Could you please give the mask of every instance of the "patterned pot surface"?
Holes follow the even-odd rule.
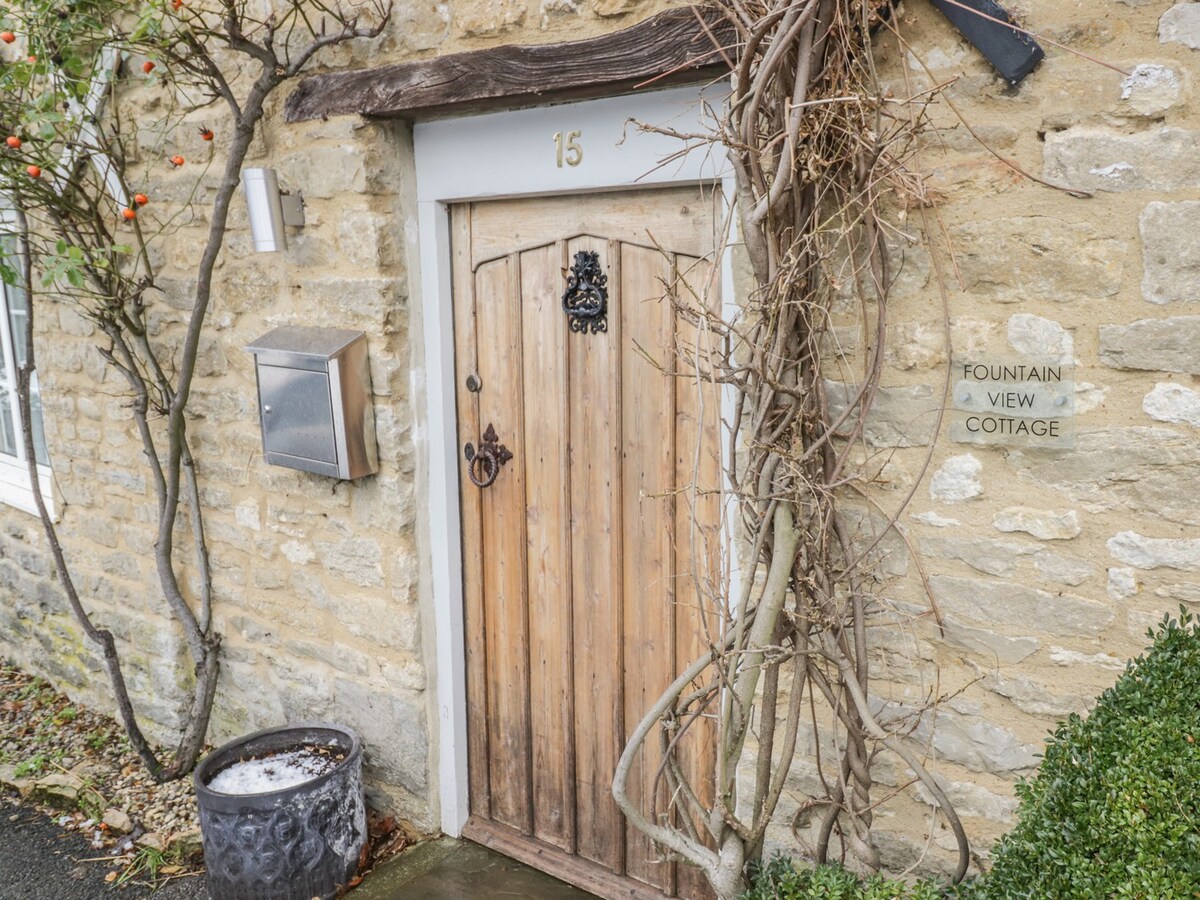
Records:
[[[357,735],[345,727],[315,722],[264,730],[228,743],[207,756],[196,769],[194,777],[204,849],[209,896],[215,900],[329,900],[354,876],[367,833],[362,781],[362,745]],[[211,790],[208,785],[217,774],[238,761],[304,746],[319,746],[345,755],[332,770],[296,786],[256,794],[226,794]]]

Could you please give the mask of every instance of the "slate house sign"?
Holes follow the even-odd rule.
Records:
[[[1074,447],[1074,374],[1072,365],[1035,360],[988,357],[960,359],[953,362],[955,381],[952,394],[950,433],[953,440],[965,443],[1067,449]]]

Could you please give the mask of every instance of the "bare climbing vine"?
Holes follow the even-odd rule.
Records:
[[[733,316],[705,297],[674,298],[701,339],[680,348],[682,369],[735,398],[723,418],[725,484],[738,524],[731,530],[741,561],[739,577],[698,578],[711,628],[708,652],[685,669],[635,728],[618,765],[613,792],[627,818],[669,854],[701,868],[722,900],[737,897],[745,888],[745,865],[758,856],[781,801],[803,727],[814,731],[821,790],[802,805],[792,826],[813,820],[812,857],[876,871],[881,860],[871,835],[876,805],[871,763],[881,753],[895,754],[934,799],[958,846],[956,881],[965,875],[970,857],[966,835],[950,802],[898,725],[880,716],[882,705],[872,694],[870,625],[876,605],[878,546],[913,494],[888,511],[874,509],[861,463],[865,422],[880,385],[888,323],[888,297],[906,236],[903,225],[908,212],[931,202],[913,160],[930,93],[895,99],[879,81],[873,36],[890,28],[890,7],[875,0],[717,0],[721,21],[708,31],[733,70],[733,88],[714,134],[675,135],[691,143],[722,145],[731,162],[737,186],[736,217],[753,284]],[[638,757],[656,759],[661,800],[650,814],[631,798],[630,779]],[[715,784],[700,783],[688,760],[688,733],[714,735]],[[833,324],[853,316],[859,324],[856,350],[839,348]],[[864,507],[882,522],[871,530],[858,527]],[[848,383],[835,394],[827,378]]]
[[[24,56],[0,64],[0,132],[8,136],[0,161],[0,200],[16,214],[0,226],[0,236],[14,245],[19,265],[0,264],[0,278],[28,297],[25,333],[19,336],[18,401],[30,484],[39,484],[31,415],[36,363],[34,320],[50,302],[69,303],[96,328],[99,353],[126,385],[127,426],[146,465],[148,518],[156,527],[153,555],[160,597],[187,650],[180,733],[172,755],[160,754],[141,730],[112,628],[106,627],[88,595],[95,583],[77,576],[41,492],[32,491],[62,590],[77,622],[102,656],[117,710],[133,747],[156,780],[169,780],[189,773],[204,745],[218,681],[220,637],[213,628],[213,587],[202,500],[204,460],[196,458],[190,401],[203,360],[207,321],[238,178],[273,94],[327,48],[380,35],[392,11],[386,0],[343,5],[315,0],[288,0],[263,9],[235,0],[196,4],[173,0],[82,0],[67,7],[55,0],[0,2],[5,44],[19,40]],[[225,133],[219,143],[206,124],[200,140],[213,150],[182,205],[156,195],[162,172],[188,163],[177,149],[180,130],[193,122],[187,117],[207,108]],[[190,218],[205,225],[196,261],[172,310],[166,295],[179,284],[161,272],[162,247]],[[122,104],[130,82],[141,77],[141,91]]]

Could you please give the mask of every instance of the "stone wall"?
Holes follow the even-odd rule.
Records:
[[[403,124],[370,124],[351,118],[287,125],[281,113],[287,86],[273,97],[246,164],[275,166],[285,190],[300,191],[306,204],[306,228],[291,233],[286,253],[260,255],[252,251],[244,202],[234,199],[190,409],[213,567],[216,629],[223,635],[221,678],[210,735],[212,742],[288,720],[336,719],[358,729],[368,747],[367,774],[375,800],[425,827],[438,827],[433,618],[417,431],[420,427],[421,337],[410,296],[416,287],[415,192],[410,131]],[[41,307],[36,340],[61,538],[86,603],[98,623],[116,633],[139,714],[151,735],[169,742],[185,711],[186,649],[160,598],[152,553],[156,528],[151,487],[126,406],[124,383],[103,363],[94,327],[67,302]],[[263,463],[252,358],[243,347],[281,323],[363,329],[368,337],[380,474],[348,484]],[[163,108],[143,89],[134,59],[119,102],[141,122],[131,159],[152,174],[142,189],[153,199],[139,216],[144,225],[172,221],[153,258],[165,292],[152,316],[155,340],[177,347],[208,225],[208,212],[219,164],[198,177],[231,134],[219,106],[200,110],[166,139],[154,124]],[[451,3],[401,2],[381,38],[334,48],[319,58],[311,71],[362,67],[501,44],[563,41],[624,28],[667,5],[651,0],[463,0]],[[36,518],[8,507],[0,510],[0,653],[52,678],[75,698],[109,709],[107,683],[97,655],[69,614]],[[164,153],[184,155],[188,164],[176,172],[160,162]],[[211,145],[198,136],[202,123],[217,132]]]
[[[920,161],[940,199],[931,235],[910,215],[911,244],[900,244],[886,380],[863,451],[885,507],[917,487],[902,527],[917,556],[889,537],[885,611],[873,632],[892,710],[917,709],[930,695],[948,698],[913,724],[983,848],[1011,821],[1013,780],[1033,770],[1042,740],[1058,716],[1083,708],[1143,646],[1146,628],[1180,603],[1200,603],[1200,514],[1193,499],[1199,487],[1200,317],[1187,310],[1200,296],[1200,121],[1190,84],[1200,42],[1200,4],[1137,0],[1031,6],[1017,11],[1045,36],[1128,71],[1127,76],[1047,44],[1047,60],[1018,89],[1010,89],[929,5],[914,0],[901,17],[910,48],[887,47],[883,70],[898,97],[953,79],[945,95],[990,150],[979,144],[946,101],[930,109],[941,131],[925,140]],[[411,141],[407,128],[342,119],[285,126],[279,113],[286,90],[276,98],[249,164],[275,165],[285,187],[304,193],[308,223],[282,255],[253,254],[241,202],[235,204],[192,410],[211,541],[224,669],[212,734],[214,740],[288,719],[334,717],[360,730],[371,749],[369,776],[384,800],[421,825],[437,826],[432,616],[421,478],[421,375]],[[119,381],[104,367],[91,326],[68,305],[42,308],[37,339],[63,540],[90,608],[119,635],[136,695],[173,698],[173,704],[139,704],[153,732],[165,737],[180,721],[182,641],[158,605],[148,487]],[[349,484],[263,464],[248,341],[284,322],[360,328],[368,332],[381,472]],[[1051,356],[1076,363],[1077,446],[1063,451],[960,445],[933,433],[949,361],[945,325],[955,352]],[[668,5],[654,0],[420,0],[402,4],[380,45],[337,49],[328,66],[355,67],[491,45],[564,40],[622,28]],[[105,705],[103,672],[66,610],[34,518],[0,509],[0,652],[49,675],[80,699]],[[207,187],[191,200],[188,173],[154,171],[153,203],[188,211],[156,262],[171,285],[154,320],[160,339],[171,341],[205,231]],[[921,855],[928,809],[915,802],[881,809],[881,841],[890,864],[900,869]],[[184,128],[176,149],[200,165],[209,148]],[[792,808],[815,773],[809,760],[793,766]],[[1029,180],[1020,171],[1093,194],[1084,200]],[[930,867],[944,866],[947,837],[937,832]],[[944,622],[934,627],[918,563]],[[905,782],[905,773],[882,766],[883,784]],[[786,807],[774,840],[789,844]],[[848,313],[840,324],[850,345],[856,324]],[[223,123],[209,111],[196,115],[219,132]],[[944,322],[939,276],[950,304]],[[158,153],[148,132],[143,154]]]
[[[908,3],[901,23],[908,47],[889,46],[884,76],[896,98],[951,82],[930,113],[939,130],[927,136],[916,164],[928,174],[939,203],[924,221],[914,209],[903,222],[913,242],[893,241],[899,272],[893,291],[885,384],[865,434],[864,469],[877,474],[876,499],[887,510],[915,486],[914,500],[901,521],[904,541],[892,534],[874,637],[886,718],[906,723],[955,802],[981,855],[1012,821],[1014,779],[1031,774],[1049,729],[1069,712],[1082,712],[1146,644],[1146,631],[1165,614],[1200,601],[1200,516],[1195,501],[1200,473],[1199,319],[1189,307],[1200,300],[1200,128],[1192,84],[1200,41],[1200,3],[1106,0],[1100,3],[1015,5],[1027,27],[1079,53],[1044,44],[1047,58],[1017,89],[1003,84],[978,53],[926,3]],[[1061,450],[954,443],[946,429],[931,443],[951,358],[1036,358],[1075,365],[1075,447]],[[879,810],[879,846],[893,871],[923,857],[930,807],[900,802]],[[786,822],[816,775],[809,760],[793,767],[794,791],[773,839],[792,845]],[[938,824],[922,867],[947,872],[953,840]],[[910,778],[903,766],[883,761],[876,796]],[[853,347],[856,322],[847,314],[838,333]],[[1086,199],[1038,183],[1032,177],[1091,195]],[[948,305],[943,319],[939,272]],[[934,697],[936,709],[916,715]]]

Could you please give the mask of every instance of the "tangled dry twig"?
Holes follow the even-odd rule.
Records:
[[[736,40],[722,51],[734,61],[733,89],[712,141],[725,147],[733,167],[740,232],[754,283],[735,316],[722,315],[717,304],[676,296],[677,308],[708,344],[693,342],[681,365],[701,383],[724,386],[735,398],[724,423],[726,487],[738,511],[745,572],[720,587],[710,577],[704,602],[720,627],[710,637],[710,653],[687,668],[640,722],[619,763],[613,794],[630,820],[668,852],[702,868],[720,898],[735,898],[744,887],[744,864],[758,854],[783,795],[804,718],[814,727],[822,790],[797,813],[815,817],[813,856],[821,862],[839,856],[871,871],[881,863],[871,835],[874,813],[872,761],[882,749],[896,754],[935,800],[958,842],[957,881],[963,877],[970,857],[965,832],[944,792],[900,734],[890,732],[872,699],[868,628],[881,536],[896,524],[898,509],[864,536],[844,507],[861,477],[855,457],[883,371],[889,293],[905,210],[931,202],[912,162],[930,93],[896,100],[881,86],[874,64],[872,33],[890,14],[890,7],[866,0],[719,0]],[[664,735],[662,772],[673,809],[643,816],[625,790],[631,766],[657,730]],[[682,736],[700,719],[715,720],[715,791],[687,781]],[[856,371],[835,393],[826,378],[849,363],[834,341],[834,321],[853,310],[861,329]],[[820,758],[832,746],[836,760]]]

